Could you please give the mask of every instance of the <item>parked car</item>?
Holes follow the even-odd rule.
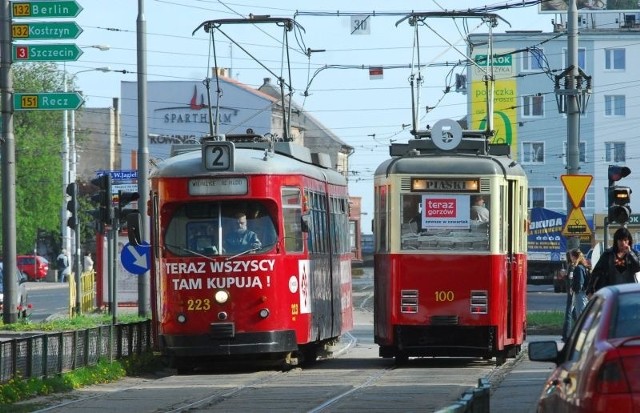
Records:
[[[26,289],[26,284],[27,279],[26,275],[21,272],[17,267],[16,270],[16,285],[18,293],[17,302],[17,306],[23,309],[22,311],[25,313],[28,305],[28,297]],[[3,309],[4,303],[4,271],[3,262],[0,262],[0,309]]]
[[[529,358],[534,361],[554,362],[557,366],[546,381],[538,403],[538,412],[558,412],[562,411],[589,412],[638,412],[640,404],[640,284],[634,283],[606,287],[596,292],[579,318],[564,347],[559,351],[557,341],[530,342],[528,348]]]
[[[41,256],[35,255],[18,255],[17,258],[17,264],[19,269],[28,277],[29,281],[39,281],[46,278],[49,268],[49,263],[47,259]]]

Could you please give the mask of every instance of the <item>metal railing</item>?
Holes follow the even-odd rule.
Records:
[[[13,379],[42,378],[48,377],[73,370],[80,367],[96,365],[100,358],[119,359],[152,351],[151,323],[149,319],[141,322],[123,324],[105,325],[84,330],[44,333],[16,333],[16,337],[0,343],[0,385]]]

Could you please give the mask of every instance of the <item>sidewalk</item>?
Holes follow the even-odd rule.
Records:
[[[554,363],[533,362],[528,359],[528,352],[526,346],[528,342],[552,340],[559,341],[560,337],[556,335],[549,336],[541,335],[528,336],[522,352],[514,359],[507,362],[506,368],[499,369],[495,376],[489,377],[491,385],[490,408],[491,413],[535,413],[537,401],[542,391],[545,381],[555,367]]]

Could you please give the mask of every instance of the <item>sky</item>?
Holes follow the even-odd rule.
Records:
[[[410,137],[412,100],[408,79],[423,76],[419,105],[419,127],[424,127],[444,118],[459,119],[466,115],[466,95],[455,92],[455,73],[462,73],[462,66],[452,65],[463,59],[465,33],[487,33],[487,26],[476,19],[465,21],[461,19],[433,18],[418,29],[419,55],[414,47],[414,28],[406,20],[395,24],[410,12],[431,12],[523,3],[515,0],[498,2],[471,0],[397,0],[393,1],[365,0],[336,1],[286,0],[143,0],[147,33],[147,80],[203,80],[210,75],[210,66],[229,67],[232,78],[253,87],[259,87],[265,78],[288,77],[283,41],[283,30],[271,25],[228,25],[221,29],[247,51],[242,50],[220,34],[216,34],[215,60],[208,36],[202,29],[191,34],[204,20],[242,18],[251,14],[293,18],[304,30],[288,32],[289,52],[294,100],[356,151],[349,159],[350,168],[349,183],[350,195],[362,197],[363,232],[370,232],[369,222],[373,217],[373,174],[377,166],[389,157],[390,142],[406,142]],[[77,87],[84,94],[86,107],[108,107],[120,93],[120,81],[136,81],[138,0],[77,0],[84,10],[74,19],[84,31],[74,42],[84,51],[78,61],[65,63],[66,71],[74,76]],[[537,6],[513,8],[496,12],[502,19],[494,30],[497,34],[509,30],[539,30],[551,33],[554,14],[540,14]],[[352,34],[352,14],[367,14],[368,33]],[[385,66],[382,79],[370,79],[368,66]],[[424,65],[420,72],[410,66],[419,62]],[[104,73],[93,69],[108,67],[113,71]],[[109,46],[103,52],[94,46]],[[315,50],[308,56],[302,52],[309,49]]]

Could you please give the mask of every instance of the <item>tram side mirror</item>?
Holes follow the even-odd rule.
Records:
[[[301,218],[301,231],[305,233],[308,233],[309,231],[309,225],[310,217],[307,213],[307,215],[302,215]]]
[[[135,212],[127,214],[126,219],[127,232],[130,245],[138,246],[142,243],[140,231],[141,225],[141,214],[138,212]]]

